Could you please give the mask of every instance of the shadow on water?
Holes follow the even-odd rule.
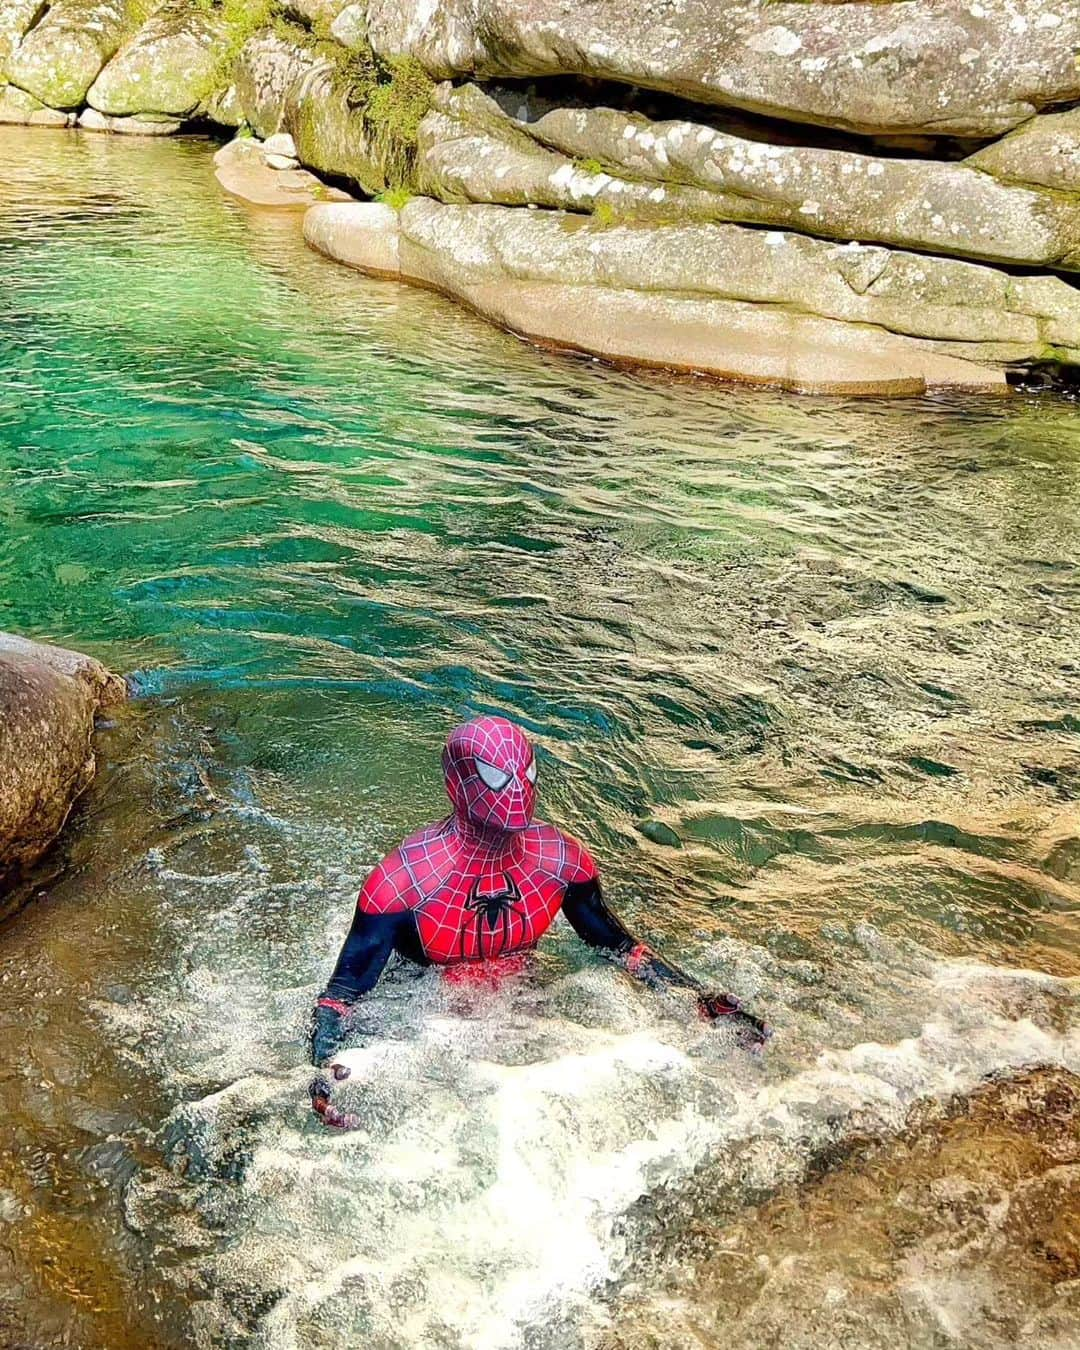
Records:
[[[1075,409],[1047,398],[881,404],[783,398],[542,355],[433,296],[361,279],[305,251],[292,220],[247,214],[216,191],[205,146],[5,131],[0,139],[0,363],[0,625],[89,649],[137,677],[143,694],[102,737],[104,768],[32,905],[6,924],[0,949],[0,1019],[17,1048],[0,1082],[8,1138],[0,1147],[0,1338],[13,1345],[192,1346],[579,1345],[599,1295],[635,1269],[634,1206],[674,1194],[672,1225],[700,1221],[700,1168],[731,1157],[751,1164],[707,1174],[728,1218],[859,1135],[900,1130],[912,1108],[1039,1060],[1077,1067],[1080,650]],[[318,1132],[306,1114],[301,1029],[366,869],[406,831],[443,810],[437,750],[454,719],[488,709],[517,717],[540,745],[544,812],[590,841],[618,905],[646,939],[767,1011],[779,1034],[760,1062],[592,960],[559,930],[523,983],[464,1007],[433,978],[394,971],[366,1006],[365,1130],[343,1139]]]

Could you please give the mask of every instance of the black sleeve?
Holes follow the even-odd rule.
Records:
[[[637,941],[608,907],[603,897],[598,877],[587,881],[568,885],[564,896],[563,907],[567,918],[579,936],[590,946],[610,952],[633,977],[652,987],[665,986],[690,990],[696,995],[700,1014],[709,1021],[733,1020],[755,1045],[763,1043],[771,1033],[765,1022],[753,1014],[743,1010],[738,1000],[726,994],[707,990],[697,979],[662,958],[645,944]]]
[[[411,958],[418,946],[415,936],[415,917],[411,910],[377,915],[363,912],[358,906],[334,970],[323,996],[350,1004],[376,984],[394,950]]]
[[[637,943],[618,918],[608,907],[604,899],[598,878],[594,877],[586,881],[571,883],[567,886],[563,901],[563,910],[578,936],[588,945],[622,955],[632,950]]]
[[[568,885],[564,896],[563,907],[567,918],[577,933],[589,946],[609,951],[622,960],[631,974],[649,984],[663,983],[702,992],[701,984],[685,972],[665,961],[643,943],[634,938],[606,904],[598,878],[594,877],[587,881]]]

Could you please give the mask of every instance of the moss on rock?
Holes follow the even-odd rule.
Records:
[[[90,87],[128,33],[135,30],[157,6],[150,0],[57,0],[38,24],[29,30],[8,59],[9,80],[53,109],[75,109],[81,106]]]

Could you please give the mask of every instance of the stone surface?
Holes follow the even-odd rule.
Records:
[[[273,154],[291,158],[295,158],[297,152],[293,138],[286,133],[277,133],[266,138],[263,144],[263,152],[268,155]]]
[[[1008,278],[996,274],[998,308],[990,307],[991,280],[977,276],[949,296],[941,278],[927,278],[921,258],[865,249],[866,258],[817,241],[726,226],[599,230],[572,216],[480,206],[454,207],[416,198],[399,213],[397,245],[401,277],[453,295],[499,325],[546,344],[637,364],[698,371],[804,391],[907,394],[938,386],[1003,389],[1003,373],[932,350],[887,329],[907,322],[924,336],[1012,336],[1011,350],[1042,350],[1039,318],[1004,313]],[[387,219],[355,208],[314,207],[305,218],[305,237],[313,247],[365,271],[390,272],[394,245]],[[985,312],[967,313],[981,284],[987,289]],[[982,272],[970,264],[939,264]]]
[[[265,139],[282,130],[287,112],[292,111],[316,73],[325,68],[327,63],[321,60],[308,48],[272,32],[260,32],[243,45],[233,69],[233,82],[236,92],[236,101],[243,117],[258,136]]]
[[[304,216],[304,237],[312,247],[338,261],[373,275],[394,278],[402,277],[398,248],[399,234],[398,212],[385,203],[363,202],[343,205],[331,204],[314,207]]]
[[[1080,209],[1056,193],[1008,185],[969,165],[864,155],[845,151],[752,141],[688,121],[656,122],[609,108],[557,108],[528,125],[515,121],[476,86],[443,87],[420,129],[420,162],[422,190],[446,200],[591,210],[603,202],[617,214],[674,219],[716,219],[783,226],[839,239],[869,240],[992,261],[1080,270]]]
[[[32,22],[39,16],[42,6],[42,0],[5,0],[0,6],[0,83],[6,78],[8,61],[11,54]]]
[[[655,0],[647,6],[619,0],[489,0],[482,6],[471,0],[369,0],[368,25],[373,46],[384,55],[413,54],[436,76],[527,77],[568,73],[641,85],[699,101],[867,133],[924,132],[988,138],[1002,134],[1047,106],[1080,99],[1080,7],[1068,0],[911,0],[902,3],[775,3],[771,0]]]
[[[340,85],[331,66],[324,62],[317,66],[305,80],[293,88],[285,110],[285,124],[294,139],[299,159],[316,172],[352,180],[372,196],[382,191],[387,185],[385,174],[370,140],[361,113],[350,101],[347,91]]]
[[[692,1220],[678,1210],[678,1194],[661,1201],[647,1267],[634,1272],[636,1296],[612,1292],[613,1325],[586,1339],[590,1350],[656,1350],[660,1347],[809,1350],[932,1350],[1075,1350],[1080,1314],[1080,1079],[1063,1068],[1035,1069],[1014,1080],[991,1080],[971,1096],[942,1106],[928,1102],[898,1138],[860,1145],[814,1178],[781,1186],[758,1204],[724,1215],[722,1199],[709,1200],[709,1177],[699,1177]]]
[[[284,132],[292,137],[297,158],[313,172],[351,179],[372,195],[386,187],[384,175],[371,148],[361,113],[351,104],[331,62],[308,45],[274,32],[260,32],[244,44],[233,71],[237,104],[244,119],[261,138]]]
[[[349,102],[346,90],[336,79],[332,62],[303,42],[274,32],[260,32],[244,44],[233,69],[237,108],[252,129],[265,139],[282,133],[291,137],[297,158],[310,170],[356,181],[366,192],[379,193],[387,184],[371,150],[362,114]]]
[[[306,210],[318,202],[349,202],[348,194],[324,184],[313,174],[303,169],[275,169],[269,165],[262,144],[249,138],[235,140],[219,150],[214,157],[216,179],[226,191],[253,206],[287,210]]]
[[[13,86],[0,86],[0,124],[29,125],[52,127],[63,129],[72,124],[76,114],[48,108],[30,94]]]
[[[282,7],[289,16],[298,18],[310,24],[318,23],[328,26],[347,5],[350,0],[285,0]]]
[[[211,120],[222,126],[234,128],[239,127],[244,118],[235,84],[230,83],[226,88],[213,91],[205,101],[205,115]]]
[[[330,32],[335,41],[349,49],[357,49],[367,46],[369,39],[365,6],[361,4],[348,4],[338,14],[330,26]]]
[[[969,164],[1003,179],[1038,185],[1080,194],[1080,107],[1064,112],[1036,117],[1008,136],[984,148],[969,159]],[[1072,203],[1072,210],[1080,212],[1080,198]]]
[[[10,82],[29,92],[48,106],[59,109],[77,109],[104,65],[117,50],[132,19],[126,0],[59,0],[48,9],[43,19],[25,35],[8,59],[8,74]]]
[[[230,26],[211,12],[193,6],[189,0],[168,0],[107,63],[86,94],[90,106],[107,115],[164,114],[180,117],[193,113],[212,90],[214,76],[230,45]]]
[[[182,122],[165,118],[157,118],[136,116],[126,117],[109,117],[91,107],[86,109],[78,116],[78,125],[85,130],[125,135],[150,136],[158,136],[174,134],[181,129]]]
[[[5,884],[40,856],[59,832],[74,801],[94,777],[95,765],[92,738],[96,714],[127,696],[124,682],[95,661],[77,653],[0,633],[0,884]]]

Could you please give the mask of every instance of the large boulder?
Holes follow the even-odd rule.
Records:
[[[169,0],[109,61],[89,89],[86,98],[91,107],[110,117],[149,114],[181,116],[192,114],[212,91],[218,70],[228,54],[233,39],[230,24],[216,11],[193,7],[189,0]]]
[[[989,138],[1002,134],[1045,107],[1080,99],[1080,7],[1071,0],[909,0],[899,3],[777,3],[773,0],[652,0],[647,4],[613,0],[483,0],[368,0],[368,29],[373,46],[384,56],[413,54],[436,76],[522,77],[573,74],[653,88],[694,100],[864,133],[924,133]]]
[[[125,681],[107,671],[99,662],[75,652],[0,633],[0,884],[4,884],[41,855],[60,831],[76,798],[89,784],[96,770],[92,739],[97,713],[125,698]]]
[[[40,16],[42,8],[41,0],[5,0],[0,6],[0,80],[6,76],[8,62],[12,52],[34,20]]]
[[[128,30],[137,26],[143,12],[136,0],[56,0],[41,20],[27,32],[8,60],[8,80],[50,107],[60,109],[78,108],[104,65],[113,56]]]
[[[384,274],[396,263],[402,277],[454,296],[498,324],[546,344],[593,353],[609,359],[708,372],[808,391],[856,393],[912,393],[931,387],[1004,388],[1003,366],[1055,358],[1080,362],[1080,293],[1055,278],[1015,278],[987,267],[858,245],[837,245],[789,233],[713,224],[599,228],[580,216],[488,206],[453,206],[415,198],[395,221],[365,205],[314,206],[305,218],[305,237],[314,248],[363,270]]]
[[[292,136],[300,162],[315,172],[350,179],[372,195],[386,188],[395,168],[372,133],[362,98],[352,82],[346,50],[326,42],[316,44],[298,36],[269,31],[258,33],[244,44],[232,72],[237,109],[260,138],[284,131]],[[370,88],[376,88],[374,73]]]
[[[315,72],[328,66],[326,58],[320,56],[307,44],[268,31],[256,34],[243,45],[233,69],[232,80],[237,106],[245,120],[259,137],[267,138],[284,128],[287,113],[294,109]]]
[[[1068,111],[1036,117],[1008,136],[984,148],[970,158],[968,164],[1002,179],[1040,185],[1080,195],[1080,107]],[[1073,212],[1080,213],[1080,202],[1074,197],[1069,204]]]
[[[420,182],[425,193],[445,199],[590,211],[605,203],[616,215],[670,219],[714,219],[779,226],[839,239],[870,240],[928,251],[1002,262],[1080,270],[1080,209],[1056,192],[1001,183],[980,168],[968,165],[859,154],[844,150],[766,143],[684,120],[654,122],[640,115],[603,107],[554,108],[533,122],[517,121],[477,87],[443,85],[420,129]]]

